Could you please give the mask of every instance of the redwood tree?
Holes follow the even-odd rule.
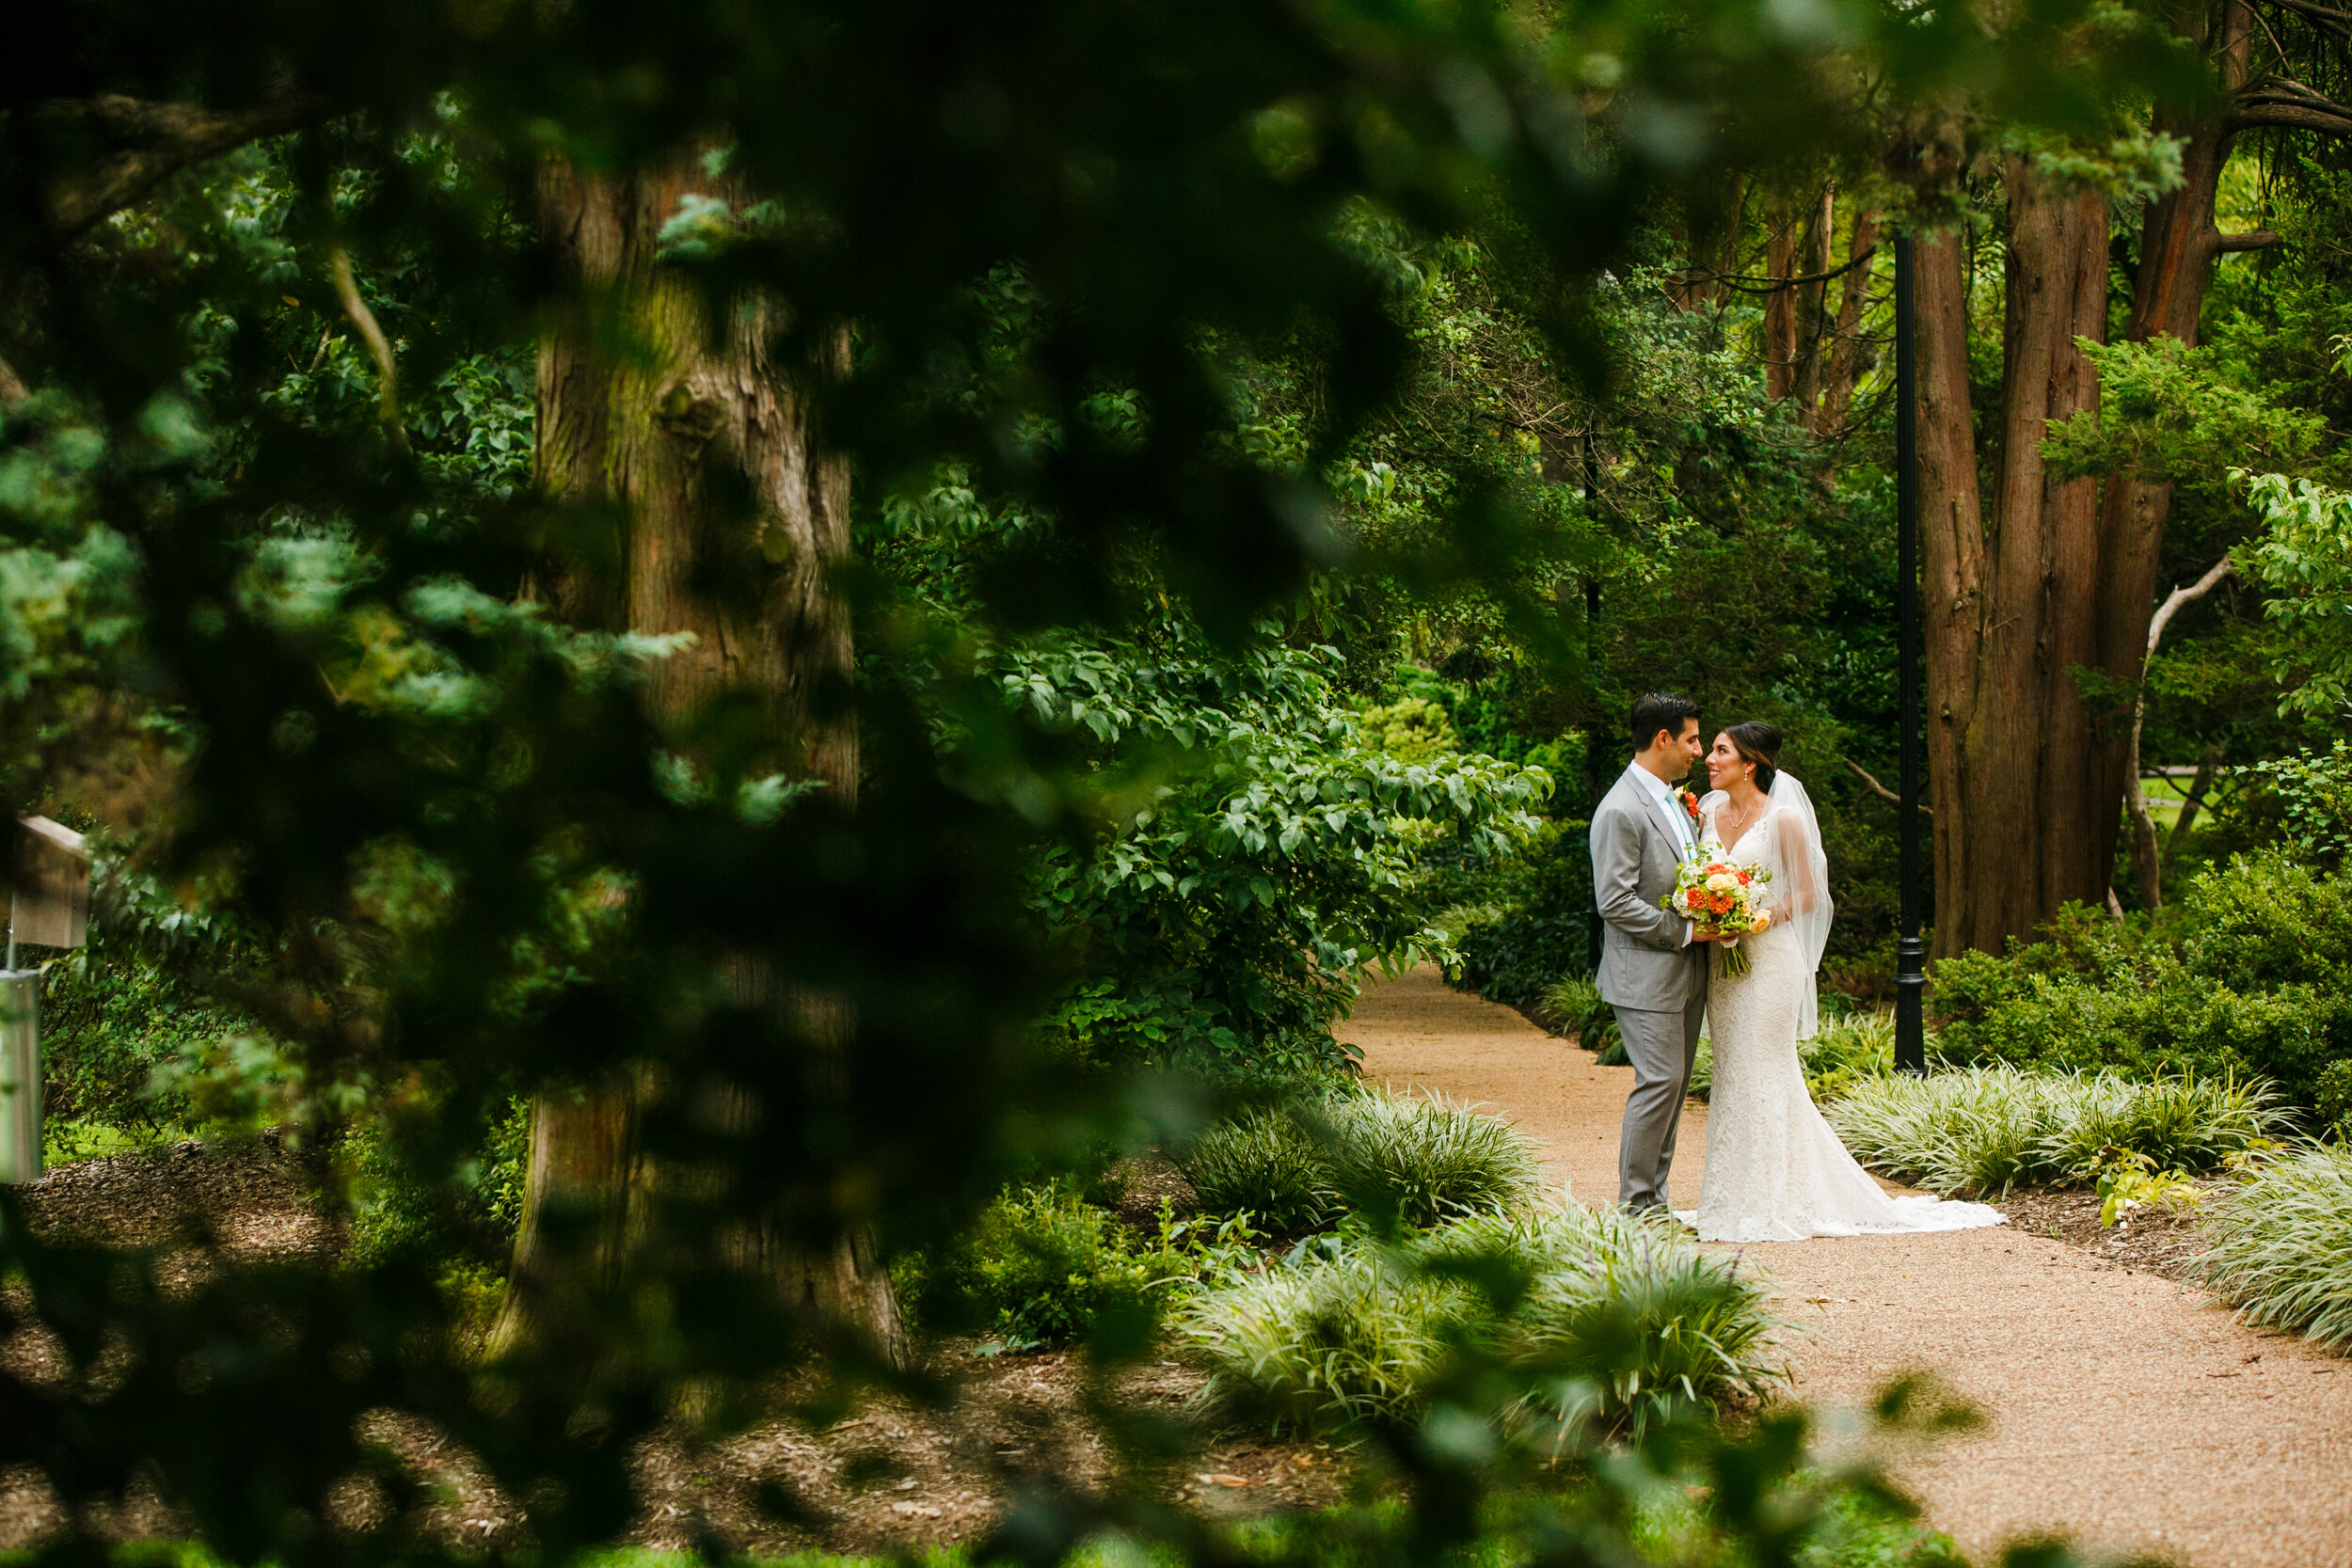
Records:
[[[2141,676],[2172,486],[2133,476],[2067,478],[2047,469],[2040,447],[2050,423],[2098,406],[2098,382],[2076,342],[2106,341],[2109,309],[2108,197],[2056,179],[2014,152],[2001,167],[2008,227],[2002,398],[1983,431],[1984,463],[1968,394],[1967,282],[1961,244],[1949,234],[1922,236],[1916,246],[1923,555],[1930,704],[1928,745],[1936,804],[1936,951],[1998,950],[2050,918],[2065,900],[2106,901],[2122,824],[2130,752],[2130,694]],[[2276,243],[2271,233],[2222,234],[2215,224],[2218,183],[2236,137],[2249,128],[2278,127],[2352,135],[2352,116],[2292,76],[2285,62],[2254,63],[2255,17],[2244,0],[2225,1],[2179,24],[2206,52],[2218,89],[2203,100],[2160,106],[2152,126],[2181,143],[2183,182],[2147,205],[2126,328],[2133,341],[2169,335],[2193,346],[2216,257]]]

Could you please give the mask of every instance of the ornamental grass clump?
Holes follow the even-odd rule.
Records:
[[[1183,1165],[1205,1212],[1252,1214],[1263,1227],[1277,1233],[1298,1234],[1317,1230],[1335,1221],[1341,1212],[1340,1196],[1333,1184],[1328,1152],[1323,1141],[1286,1106],[1254,1107],[1213,1128],[1197,1142]]]
[[[2205,1282],[2253,1323],[2297,1331],[2333,1351],[2352,1351],[2352,1148],[2336,1144],[2306,1148],[2264,1164],[2250,1180],[2213,1199],[2208,1210],[2208,1233],[2219,1240],[2194,1260]]]
[[[1511,1124],[1438,1094],[1403,1095],[1361,1086],[1248,1110],[1205,1133],[1184,1161],[1184,1169],[1206,1211],[1251,1213],[1263,1229],[1296,1235],[1327,1227],[1350,1212],[1378,1222],[1425,1227],[1454,1217],[1524,1201],[1540,1187],[1534,1145]]]
[[[1416,1420],[1438,1386],[1481,1370],[1499,1370],[1528,1390],[1505,1418],[1565,1431],[1635,1432],[1674,1410],[1756,1396],[1783,1375],[1772,1350],[1776,1323],[1765,1310],[1759,1286],[1735,1278],[1731,1260],[1705,1256],[1677,1230],[1619,1213],[1572,1210],[1472,1216],[1390,1248],[1360,1238],[1330,1244],[1321,1257],[1200,1291],[1176,1325],[1213,1369],[1209,1395],[1237,1413],[1286,1427],[1319,1431],[1361,1422]]]
[[[2118,1153],[2145,1155],[2153,1165],[2193,1173],[2217,1168],[2233,1152],[2264,1146],[2285,1119],[2266,1085],[2188,1076],[2137,1083],[2110,1074],[2033,1072],[1999,1065],[1964,1068],[1919,1078],[1892,1075],[1861,1083],[1823,1112],[1856,1158],[1942,1194],[1998,1195],[2022,1182],[2078,1182],[2089,1179]]]
[[[1540,1187],[1539,1169],[1532,1142],[1512,1124],[1436,1093],[1404,1097],[1384,1091],[1365,1090],[1328,1098],[1318,1109],[1329,1127],[1332,1180],[1351,1212],[1422,1228],[1463,1215],[1502,1209],[1532,1198]]]

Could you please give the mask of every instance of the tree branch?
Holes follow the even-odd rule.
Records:
[[[2271,72],[2249,81],[2235,95],[2231,123],[2237,128],[2280,128],[2307,130],[2331,135],[2352,137],[2352,108],[2340,104],[2293,78]]]
[[[2221,233],[2217,236],[2215,247],[2220,253],[2249,252],[2266,248],[2283,243],[2283,236],[2276,230],[2261,230],[2235,233]]]
[[[2140,776],[2145,708],[2145,659],[2153,659],[2170,622],[2181,610],[2210,594],[2234,570],[2231,557],[2225,555],[2191,586],[2175,588],[2153,613],[2146,641],[2141,687],[2135,700],[2127,757],[2127,807],[2134,829],[2133,861],[2143,905],[2151,911],[2162,908],[2162,860],[2156,827]]]
[[[1741,277],[1717,273],[1686,273],[1681,277],[1691,283],[1714,283],[1749,293],[1775,293],[1787,288],[1821,282],[1836,278],[1871,259],[1878,248],[1874,245],[1836,267],[1807,275],[1784,277]]]
[[[269,103],[243,110],[219,110],[190,103],[158,103],[119,95],[47,102],[33,116],[50,142],[52,152],[82,165],[53,182],[48,194],[48,222],[53,237],[69,240],[137,200],[169,176],[257,139],[321,121],[330,113],[326,100],[317,94],[289,93]]]
[[[391,348],[375,317],[358,292],[347,250],[339,244],[330,252],[330,269],[339,301],[369,349],[379,376],[379,415],[393,444],[405,451],[408,445],[399,413],[396,369]]]
[[[1873,793],[1889,801],[1900,805],[1901,798],[1850,757],[1841,755],[1839,761]],[[1933,814],[1931,806],[1922,802],[1916,807],[1922,815],[1931,817]]]
[[[2267,0],[2272,4],[2327,26],[2344,30],[2352,30],[2352,12],[2315,3],[2312,0]]]

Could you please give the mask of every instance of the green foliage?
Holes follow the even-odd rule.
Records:
[[[2352,852],[2352,745],[2338,739],[2325,754],[2308,751],[2254,764],[2252,771],[2266,784],[2279,816],[2281,835],[2293,855],[2306,863],[2341,873]]]
[[[1531,1198],[1540,1186],[1539,1168],[1532,1142],[1513,1124],[1432,1091],[1412,1095],[1365,1090],[1328,1098],[1310,1109],[1327,1121],[1334,1186],[1353,1212],[1378,1221],[1425,1228],[1464,1215],[1505,1211]]]
[[[2316,716],[2340,713],[2352,699],[2352,495],[2305,479],[2292,481],[2279,473],[2254,475],[2236,469],[2233,475],[2247,482],[2249,502],[2264,518],[2267,531],[2233,556],[2249,576],[2274,592],[2264,606],[2268,615],[2293,637],[2274,663],[2282,686],[2280,709]]]
[[[2102,912],[2072,905],[2036,943],[2019,945],[2005,959],[1971,953],[1937,964],[1931,1004],[1942,1019],[1942,1051],[1956,1061],[1998,1061],[2118,1071],[2146,1078],[2179,1069],[2266,1078],[2296,1106],[2313,1105],[2321,1075],[2331,1062],[2352,1054],[2352,1001],[2344,992],[2337,955],[2352,949],[2352,886],[2273,852],[2242,857],[2193,878],[2163,923],[2119,927]]]
[[[1183,1168],[1207,1212],[1247,1212],[1278,1234],[1300,1234],[1327,1227],[1339,1214],[1342,1201],[1332,1183],[1329,1151],[1289,1105],[1251,1107],[1207,1131],[1185,1155]]]
[[[1997,1195],[2019,1183],[2089,1181],[2118,1154],[2144,1156],[2153,1168],[2196,1173],[2218,1169],[2233,1156],[2266,1145],[2284,1119],[2263,1085],[2188,1075],[2137,1084],[2111,1074],[2033,1072],[1998,1065],[1947,1070],[1917,1078],[1896,1074],[1863,1082],[1824,1109],[1829,1121],[1856,1158],[1943,1194]]]
[[[2069,477],[2114,475],[2154,482],[2217,477],[2257,453],[2276,466],[2295,466],[2313,453],[2326,433],[2324,418],[2283,406],[2266,392],[2236,383],[2225,354],[2212,347],[2191,349],[2168,335],[2147,341],[2103,343],[2078,339],[2081,351],[2100,373],[2099,404],[2049,426],[2042,452],[2055,473]]]
[[[902,1259],[893,1272],[910,1313],[942,1326],[977,1320],[1009,1350],[1084,1341],[1109,1314],[1147,1323],[1158,1315],[1169,1287],[1255,1262],[1254,1233],[1243,1217],[1207,1224],[1174,1220],[1164,1209],[1155,1238],[1138,1238],[1114,1215],[1058,1184],[1010,1188],[981,1212],[971,1234],[934,1265],[916,1256]]]
[[[1594,1052],[1598,1065],[1625,1065],[1624,1046],[1613,1007],[1601,998],[1596,982],[1587,975],[1571,974],[1554,982],[1540,994],[1537,1005],[1553,1026],[1573,1037],[1581,1047]]]
[[[1453,983],[1507,1006],[1534,1002],[1562,974],[1591,971],[1590,922],[1593,900],[1586,823],[1568,821],[1550,824],[1485,884],[1483,903],[1470,913],[1454,943],[1460,958],[1448,972]]]
[[[2330,1350],[2352,1348],[2352,1147],[2333,1144],[2301,1148],[2252,1166],[2250,1179],[2222,1193],[2210,1204],[2207,1230],[2213,1244],[2195,1260],[2205,1282],[2253,1323],[2301,1332]]]
[[[2179,1171],[2158,1170],[2153,1158],[2135,1149],[2110,1148],[2104,1150],[2097,1164],[2094,1186],[2101,1202],[2099,1220],[2103,1227],[2114,1227],[2125,1222],[2131,1213],[2144,1208],[2159,1208],[2177,1213],[2193,1213],[2201,1205],[2201,1193],[2193,1179]]]
[[[1726,1260],[1708,1257],[1675,1232],[1616,1212],[1573,1209],[1470,1217],[1427,1233],[1392,1251],[1363,1241],[1335,1243],[1304,1262],[1204,1290],[1177,1323],[1213,1368],[1215,1394],[1271,1424],[1312,1430],[1419,1418],[1449,1364],[1472,1346],[1513,1367],[1581,1362],[1590,1374],[1530,1393],[1505,1418],[1565,1431],[1636,1432],[1694,1403],[1710,1407],[1758,1393],[1779,1378],[1761,1286],[1733,1279]]]
[[[472,1159],[457,1165],[442,1187],[431,1190],[417,1182],[414,1164],[394,1145],[401,1129],[383,1116],[362,1121],[334,1149],[336,1169],[351,1211],[344,1266],[362,1270],[407,1248],[502,1274],[522,1217],[530,1143],[531,1106],[518,1099],[502,1107]]]
[[[44,1111],[49,1117],[127,1129],[189,1119],[190,1108],[183,1097],[157,1092],[159,1071],[184,1060],[200,1058],[224,1037],[248,1027],[244,1018],[192,993],[183,979],[135,951],[100,937],[92,945],[43,966],[41,993]]]
[[[1427,764],[1440,755],[1460,749],[1451,722],[1442,706],[1428,698],[1408,695],[1387,704],[1366,705],[1359,720],[1366,747],[1402,762]]]
[[[1434,1093],[1408,1095],[1361,1086],[1251,1109],[1206,1132],[1186,1155],[1184,1168],[1207,1210],[1248,1213],[1277,1231],[1294,1234],[1315,1230],[1350,1212],[1379,1223],[1426,1227],[1461,1215],[1506,1208],[1532,1196],[1540,1183],[1532,1144],[1511,1124]]]

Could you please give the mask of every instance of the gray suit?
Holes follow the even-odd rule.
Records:
[[[1590,838],[1596,904],[1605,926],[1596,978],[1601,998],[1613,1005],[1636,1080],[1625,1112],[1620,1150],[1620,1203],[1636,1208],[1663,1205],[1679,1116],[1707,1006],[1709,947],[1685,941],[1688,924],[1660,903],[1673,890],[1685,847],[1667,811],[1682,808],[1660,803],[1643,787],[1629,766],[1593,813]]]

